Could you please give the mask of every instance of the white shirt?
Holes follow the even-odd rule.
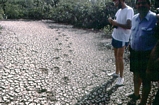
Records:
[[[132,18],[134,14],[134,13],[133,9],[129,6],[127,6],[127,7],[123,9],[119,9],[116,13],[116,15],[115,13],[117,23],[124,24],[126,24],[127,20],[132,20]],[[119,41],[126,42],[128,42],[129,41],[130,35],[131,30],[130,29],[126,29],[119,27],[118,28],[114,28],[112,35],[113,38]]]

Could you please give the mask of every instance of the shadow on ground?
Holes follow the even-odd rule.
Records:
[[[116,79],[117,78],[111,78],[111,79],[107,81],[108,82],[102,85],[103,86],[96,87],[88,94],[82,97],[75,105],[106,105],[110,103],[111,95],[116,91],[117,91],[118,88],[122,86],[120,86],[116,85],[112,86],[114,82]]]

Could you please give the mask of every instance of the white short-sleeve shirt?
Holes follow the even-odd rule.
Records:
[[[127,24],[126,23],[127,20],[131,20],[134,15],[134,13],[133,9],[129,6],[127,6],[127,7],[123,9],[119,9],[116,13],[116,15],[115,13],[117,23],[123,24]],[[126,29],[119,27],[118,28],[114,28],[112,35],[113,38],[119,41],[126,42],[128,42],[130,37],[130,34],[131,30],[130,29]]]

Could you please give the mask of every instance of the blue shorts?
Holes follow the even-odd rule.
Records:
[[[129,42],[124,42],[116,40],[113,38],[112,39],[112,46],[115,48],[122,48],[124,46],[128,46]]]

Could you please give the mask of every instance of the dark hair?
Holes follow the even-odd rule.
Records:
[[[151,2],[150,0],[146,0],[146,1],[150,6]],[[137,4],[138,0],[136,0],[136,4]]]
[[[159,1],[157,0],[155,0],[155,8],[159,8]]]

